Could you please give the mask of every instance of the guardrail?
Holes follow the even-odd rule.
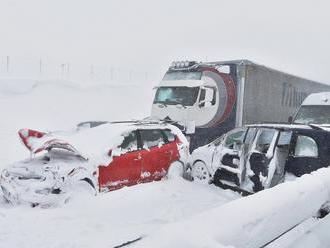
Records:
[[[151,235],[136,243],[136,247],[148,247],[153,244],[157,243],[161,247],[220,247],[227,246],[232,247],[257,248],[262,247],[305,220],[317,214],[317,212],[329,202],[330,198],[330,168],[323,168],[311,174],[303,176],[294,181],[287,182],[270,189],[265,190],[250,196],[233,201],[196,216],[183,222],[171,224],[165,226]]]

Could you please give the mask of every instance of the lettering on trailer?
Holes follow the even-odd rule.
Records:
[[[307,97],[308,93],[301,91],[299,91],[296,87],[292,86],[292,84],[285,82],[283,82],[282,87],[282,93],[281,104],[282,106],[295,107],[299,107],[305,98]]]

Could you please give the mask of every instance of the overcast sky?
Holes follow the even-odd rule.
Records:
[[[244,58],[288,72],[312,79],[330,83],[330,7],[329,1],[281,0],[181,0],[131,0],[20,0],[0,0],[0,56],[18,56],[45,57],[73,63],[116,65],[143,71],[148,70],[161,77],[172,60],[223,60]]]

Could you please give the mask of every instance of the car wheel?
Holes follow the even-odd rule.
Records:
[[[171,179],[172,178],[183,177],[184,167],[183,169],[183,164],[181,162],[177,161],[176,161],[172,163],[169,168],[167,174],[167,178]]]
[[[201,161],[198,161],[194,163],[191,170],[191,174],[193,181],[198,182],[204,183],[206,184],[210,183],[211,179],[211,176],[209,171],[205,163]]]

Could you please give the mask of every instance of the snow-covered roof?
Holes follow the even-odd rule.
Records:
[[[330,105],[330,92],[321,92],[319,93],[315,93],[308,95],[304,101],[303,100],[302,106],[305,105]]]
[[[139,129],[169,129],[178,136],[183,143],[185,140],[180,130],[172,125],[160,123],[159,124],[151,123],[151,124],[134,122],[119,122],[117,123],[107,123],[91,128],[82,128],[66,131],[51,132],[40,138],[35,138],[31,137],[29,140],[29,144],[33,150],[40,148],[44,144],[54,139],[67,142],[77,150],[83,157],[90,159],[102,160],[107,154],[109,150],[120,145],[124,138],[123,134]]]
[[[194,87],[198,87],[206,84],[206,82],[201,80],[164,80],[159,83],[158,87],[169,87],[173,86]]]
[[[295,124],[277,123],[266,123],[264,124],[255,124],[245,125],[248,127],[263,127],[268,128],[285,129],[312,129],[314,128],[308,125],[299,124]]]

